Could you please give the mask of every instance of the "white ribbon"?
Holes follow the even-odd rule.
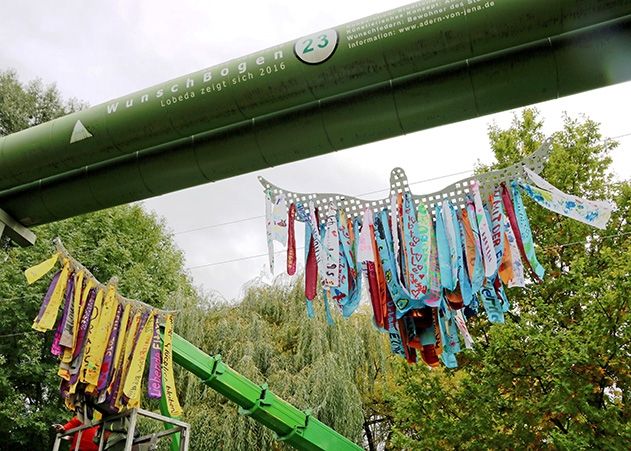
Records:
[[[537,203],[547,209],[600,229],[605,229],[606,225],[610,218],[614,205],[608,201],[594,201],[582,198],[562,192],[525,166],[524,169],[529,178],[535,183],[536,187],[525,183],[521,184],[525,192]]]

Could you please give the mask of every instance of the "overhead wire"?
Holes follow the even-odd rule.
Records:
[[[265,257],[268,256],[268,253],[260,253],[262,254],[251,255],[233,259],[198,265],[184,268],[190,270],[214,266],[248,260]],[[546,250],[554,248],[570,247],[569,246],[580,244],[583,244],[587,242],[588,238],[584,239],[586,240],[572,242],[558,245],[548,246],[542,249]],[[631,234],[631,232],[622,232],[622,233],[603,236],[601,237],[595,237],[598,239],[605,239],[624,236]],[[287,250],[275,251],[274,254],[278,254],[287,252],[285,251]],[[298,247],[297,250],[304,250],[304,247]]]
[[[215,228],[231,225],[264,218],[264,214],[250,217],[213,224],[186,229],[174,232],[173,235],[179,235]],[[425,179],[412,182],[409,182],[408,185],[416,185],[459,175],[462,175],[474,172],[474,169],[470,169],[461,171]],[[631,136],[631,132],[626,133],[611,137],[601,139],[599,142],[604,142],[626,137]],[[390,188],[385,188],[383,189],[357,194],[356,197],[360,196],[364,196],[386,191],[389,191]]]
[[[179,235],[214,228],[236,224],[253,220],[266,218],[263,214],[251,217],[230,221],[187,229],[180,231],[174,232],[173,235]],[[414,185],[442,179],[450,177],[474,172],[473,168],[468,170],[462,171],[421,180],[409,183],[409,185]],[[379,190],[357,194],[357,196],[364,196],[390,190],[388,188]]]

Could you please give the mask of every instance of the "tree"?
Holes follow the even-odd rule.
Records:
[[[64,102],[54,84],[44,85],[40,79],[33,80],[23,85],[19,80],[17,74],[14,70],[0,71],[0,136],[7,135],[70,113],[84,108],[88,105],[74,98]]]
[[[322,300],[315,298],[316,318],[307,320],[304,303],[304,289],[301,284],[291,286],[251,286],[241,304],[235,305],[216,305],[208,310],[201,327],[197,326],[197,335],[189,334],[188,338],[208,353],[220,353],[224,361],[237,371],[259,384],[265,382],[274,393],[299,408],[312,410],[314,416],[343,435],[358,443],[362,443],[366,413],[373,398],[377,398],[384,375],[383,368],[390,352],[383,336],[372,326],[369,311],[359,311],[347,320],[335,314],[335,323],[330,326],[326,322]],[[280,442],[276,441],[273,432],[246,417],[238,416],[236,407],[193,378],[178,377],[179,389],[186,407],[185,418],[193,427],[192,450],[222,449],[237,450],[264,449],[288,449]],[[179,330],[190,331],[186,314],[178,318],[185,324],[179,325]],[[194,321],[200,322],[198,313]]]
[[[504,325],[491,325],[481,316],[469,325],[477,339],[475,350],[462,354],[460,369],[431,371],[421,366],[410,367],[400,364],[395,375],[397,389],[391,396],[394,407],[395,430],[391,446],[397,449],[423,449],[433,447],[444,449],[627,449],[631,436],[629,401],[630,377],[629,358],[629,291],[631,287],[631,186],[629,182],[613,183],[608,169],[611,161],[607,153],[618,144],[602,138],[598,124],[586,118],[575,119],[565,116],[563,129],[553,134],[553,150],[543,175],[551,183],[566,192],[594,199],[613,199],[618,206],[606,230],[601,231],[557,215],[528,202],[527,207],[537,246],[537,257],[548,270],[544,282],[521,290],[508,290],[513,310]],[[483,170],[508,166],[538,148],[543,139],[542,122],[536,110],[525,109],[506,131],[494,125],[488,131],[497,162]]]

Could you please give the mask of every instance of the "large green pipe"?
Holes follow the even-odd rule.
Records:
[[[377,140],[621,82],[631,80],[631,1],[594,0],[466,1],[440,0],[419,2],[232,61],[0,139],[0,207],[28,226],[39,224],[247,172]],[[71,143],[71,137],[86,137],[77,121],[93,136]],[[317,64],[306,63],[314,54],[322,60]]]

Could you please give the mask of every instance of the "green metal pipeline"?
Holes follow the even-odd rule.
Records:
[[[436,0],[419,2],[303,38],[213,67],[0,139],[0,207],[25,225],[36,225],[244,173],[390,137],[617,83],[631,80],[631,0],[491,1]]]
[[[315,418],[277,397],[266,385],[260,386],[241,375],[222,362],[220,356],[211,357],[178,335],[174,333],[173,342],[173,358],[175,362],[201,379],[208,386],[240,406],[239,412],[252,418],[275,432],[279,439],[301,450],[320,450],[355,451],[363,449]],[[178,449],[176,444],[171,449]]]

